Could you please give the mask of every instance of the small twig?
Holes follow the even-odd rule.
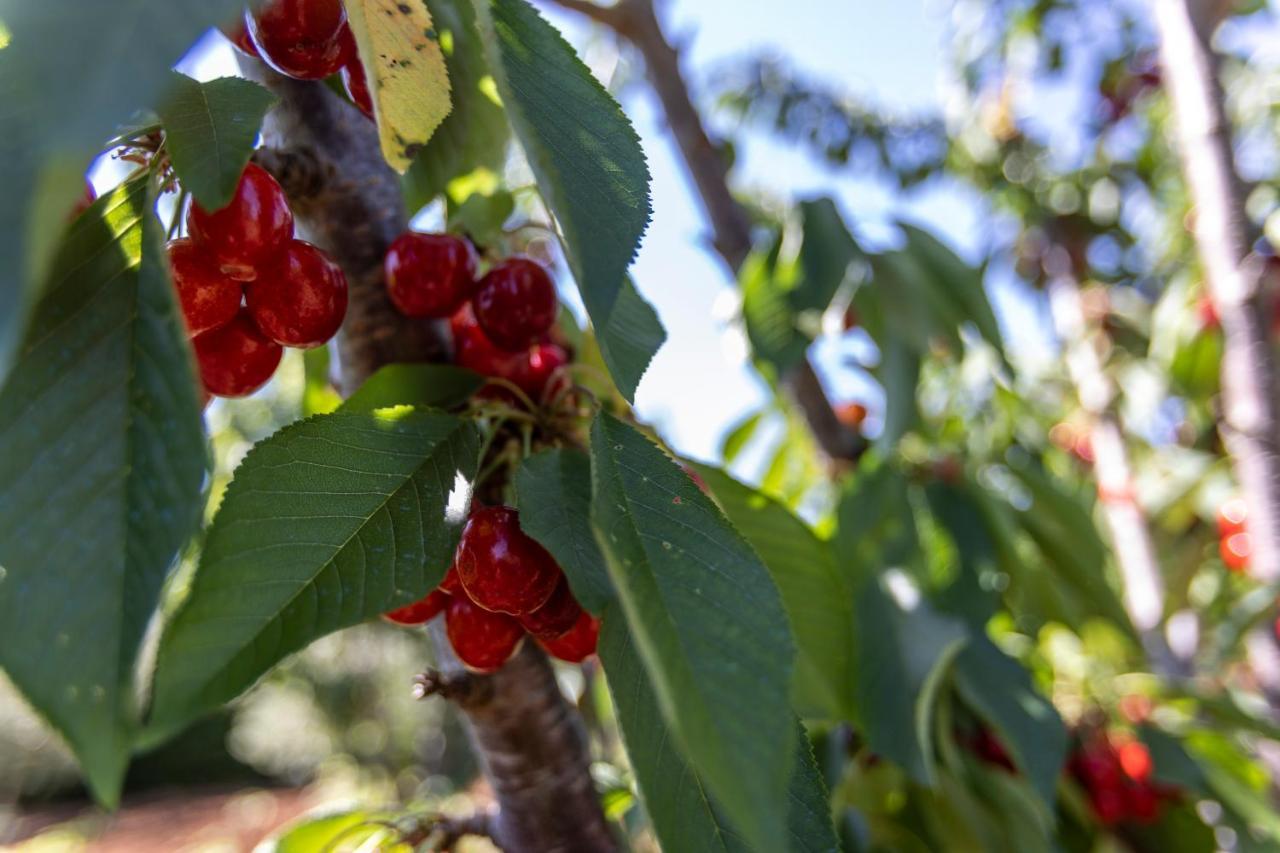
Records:
[[[492,692],[492,686],[488,679],[466,671],[446,673],[433,669],[414,676],[412,694],[415,699],[422,700],[432,696],[439,696],[464,707],[485,701]]]

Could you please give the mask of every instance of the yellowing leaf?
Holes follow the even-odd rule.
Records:
[[[397,172],[404,173],[410,165],[417,149],[427,142],[451,108],[449,81],[438,35],[423,0],[344,0],[372,95],[384,157]]]

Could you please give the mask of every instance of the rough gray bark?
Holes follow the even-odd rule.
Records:
[[[602,6],[588,0],[550,0],[556,4],[582,14],[612,30],[620,38],[634,46],[644,60],[649,81],[659,99],[674,141],[706,211],[712,232],[712,245],[735,276],[752,248],[751,222],[746,210],[733,196],[728,181],[728,163],[724,151],[712,141],[691,98],[680,68],[678,51],[666,40],[651,0],[622,0],[611,6]],[[855,462],[867,446],[862,436],[839,422],[819,378],[808,358],[803,360],[781,379],[784,391],[804,416],[819,448],[832,462]]]
[[[1207,4],[1175,0],[1154,0],[1165,83],[1174,107],[1182,166],[1194,205],[1194,235],[1209,289],[1224,331],[1225,348],[1222,369],[1222,432],[1249,510],[1249,533],[1252,540],[1251,573],[1267,582],[1280,582],[1280,414],[1277,410],[1278,376],[1270,333],[1270,305],[1263,287],[1263,262],[1250,252],[1250,228],[1245,215],[1245,192],[1235,170],[1230,130],[1223,108],[1224,98],[1217,77],[1217,63],[1208,41],[1216,19],[1206,12]]]
[[[381,263],[390,242],[408,227],[398,179],[382,159],[374,126],[356,110],[319,84],[289,80],[269,72],[259,62],[245,63],[247,73],[265,83],[281,100],[268,117],[263,136],[268,146],[257,159],[284,184],[303,236],[328,251],[345,271],[350,287],[350,310],[337,341],[339,384],[344,395],[353,392],[374,370],[393,361],[445,361],[451,353],[442,324],[411,321],[395,312],[386,296]],[[490,676],[467,675],[439,631],[434,631],[441,668],[471,684],[457,704],[466,719],[469,735],[500,806],[487,827],[498,846],[511,853],[562,851],[614,851],[618,847],[603,814],[589,771],[589,746],[579,716],[562,695],[546,656],[530,641],[502,670]]]

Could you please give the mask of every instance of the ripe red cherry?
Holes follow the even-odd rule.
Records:
[[[1128,807],[1123,788],[1119,787],[1105,787],[1089,790],[1089,797],[1095,813],[1100,822],[1107,826],[1114,825],[1124,819],[1128,811]]]
[[[257,325],[266,335],[280,344],[304,349],[322,345],[334,335],[344,319],[348,300],[346,279],[341,269],[320,249],[305,241],[293,240],[284,249],[276,263],[262,272],[259,278],[246,289],[247,304]]]
[[[239,312],[243,288],[241,284],[225,276],[218,268],[212,258],[187,237],[170,242],[167,249],[174,284],[189,334],[196,335],[229,323]]]
[[[469,669],[479,672],[494,672],[514,654],[525,633],[519,623],[509,615],[489,611],[479,606],[465,596],[455,595],[450,598],[445,612],[447,636],[457,656]]]
[[[1229,570],[1239,573],[1247,571],[1252,553],[1252,544],[1250,534],[1242,531],[1229,534],[1221,538],[1219,544],[1220,556]]]
[[[554,657],[570,663],[579,663],[596,652],[600,622],[583,610],[574,626],[567,632],[559,637],[550,640],[540,639],[538,641],[542,648]]]
[[[299,79],[321,79],[337,72],[345,62],[346,51],[341,36],[346,24],[346,14],[341,0],[273,0],[255,16],[246,10],[246,21],[253,41],[265,61],[282,74]]]
[[[555,344],[534,344],[513,363],[514,370],[508,377],[537,403],[546,393],[552,393],[568,381],[563,378],[557,380],[557,389],[547,392],[547,388],[555,371],[569,363],[569,356],[563,347]]]
[[[406,625],[419,625],[430,621],[445,609],[450,599],[450,595],[437,588],[418,601],[386,613],[383,618],[394,623]]]
[[[247,55],[257,57],[259,53],[250,36],[246,22],[242,16],[236,20],[233,24],[219,28],[223,35],[239,50]]]
[[[866,419],[868,412],[866,405],[856,402],[848,402],[835,407],[835,413],[838,421],[844,426],[851,429],[860,429]]]
[[[213,255],[226,275],[241,281],[251,281],[256,277],[258,269],[268,265],[293,236],[293,217],[283,190],[271,175],[255,164],[250,163],[245,169],[231,203],[219,210],[210,212],[194,202],[187,214],[187,227],[192,238]]]
[[[455,361],[458,365],[484,375],[506,378],[519,372],[521,354],[503,351],[494,345],[480,328],[476,320],[470,303],[466,303],[451,318],[450,323],[455,349]]]
[[[456,595],[463,590],[455,567],[451,566],[437,588],[450,595]]]
[[[516,510],[503,506],[474,508],[464,528],[455,556],[455,564],[462,587],[474,602],[485,609],[515,615],[529,614],[548,601],[561,575],[560,567],[543,547],[521,531]]]
[[[480,326],[495,345],[510,351],[522,350],[548,332],[556,318],[558,307],[554,283],[545,268],[530,259],[517,257],[506,260],[491,269],[480,282],[473,299],[475,314]]]
[[[1247,523],[1247,505],[1242,498],[1233,498],[1224,502],[1218,509],[1216,518],[1219,535],[1225,537],[1244,531]]]
[[[471,243],[463,238],[445,234],[423,234],[411,232],[402,235],[393,242],[385,256],[384,267],[389,297],[399,311],[407,317],[447,317],[455,313],[470,297],[475,287],[476,255]]]
[[[246,396],[259,388],[270,379],[282,357],[282,347],[262,334],[246,309],[242,309],[228,324],[196,336],[193,341],[201,378],[207,391],[217,396],[230,397]]]
[[[562,576],[550,598],[539,608],[518,618],[524,629],[540,640],[554,640],[572,629],[578,622],[583,610],[574,597],[566,579]]]

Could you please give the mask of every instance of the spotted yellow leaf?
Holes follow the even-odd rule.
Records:
[[[384,157],[401,174],[409,167],[417,150],[427,141],[451,109],[450,86],[438,35],[424,0],[344,0],[372,96]]]

